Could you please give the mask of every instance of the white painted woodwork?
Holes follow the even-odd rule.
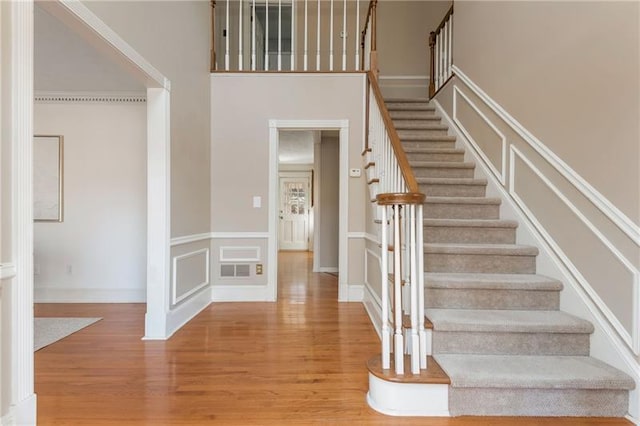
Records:
[[[279,239],[279,249],[284,250],[308,250],[309,211],[310,203],[310,181],[309,177],[280,177],[280,184]]]
[[[239,0],[238,25],[239,23],[238,32],[238,70],[242,71],[243,69],[244,56],[243,41],[243,9],[244,5],[243,0]]]
[[[330,0],[330,12],[329,16],[330,22],[329,47],[329,70],[332,71],[334,70],[334,0]]]
[[[316,38],[317,42],[316,53],[316,70],[319,72],[321,64],[321,30],[321,0],[317,0],[317,31]]]
[[[230,0],[226,0],[225,21],[225,29],[226,33],[225,38],[225,70],[230,71]]]

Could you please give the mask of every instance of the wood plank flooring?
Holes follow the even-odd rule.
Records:
[[[365,400],[368,384],[366,361],[379,350],[379,340],[361,303],[337,304],[337,278],[328,274],[310,274],[311,258],[307,253],[281,253],[279,270],[279,301],[275,303],[216,303],[209,307],[167,341],[142,341],[145,306],[137,304],[40,304],[35,306],[35,316],[102,316],[103,320],[37,352],[35,356],[39,425],[189,425],[211,424],[232,425],[421,425],[444,426],[631,425],[624,419],[493,418],[479,417],[449,418],[397,418],[384,416],[369,408]]]

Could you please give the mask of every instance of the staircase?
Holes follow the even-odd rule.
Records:
[[[395,99],[386,104],[421,190],[427,197],[424,208],[425,296],[425,314],[432,324],[432,355],[450,379],[448,390],[448,406],[450,415],[571,416],[624,416],[628,409],[628,391],[636,386],[629,376],[590,356],[590,335],[594,329],[591,323],[559,310],[559,295],[563,285],[557,280],[536,274],[537,248],[516,244],[517,222],[500,219],[500,199],[485,197],[487,180],[479,177],[474,163],[465,161],[465,151],[456,146],[456,138],[448,135],[448,127],[442,124],[433,107],[425,100]]]

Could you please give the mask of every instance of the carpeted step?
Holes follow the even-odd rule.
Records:
[[[631,378],[622,372],[602,362],[588,356],[521,356],[442,354],[434,357],[451,379],[449,391],[449,409],[452,416],[470,415],[553,416],[587,416],[620,417],[626,415],[628,404],[628,390],[634,389],[635,384]]]
[[[560,281],[540,275],[532,274],[475,274],[453,273],[425,273],[425,307],[430,308],[471,309],[509,309],[554,310],[559,308],[559,293],[563,287]]]
[[[397,129],[397,134],[401,140],[407,140],[411,138],[423,138],[440,137],[447,136],[448,126],[434,125],[423,129]],[[456,136],[451,136],[454,138]]]
[[[464,161],[465,150],[461,149],[443,149],[421,148],[405,148],[405,152],[409,161],[421,161],[444,162],[460,162]]]
[[[499,198],[476,197],[440,196],[430,195],[425,201],[424,206],[424,218],[431,218],[466,219],[498,219],[501,201]]]
[[[410,161],[415,177],[436,178],[473,178],[474,175],[475,163],[471,162],[436,162],[414,161]]]
[[[517,221],[505,220],[482,220],[460,219],[424,219],[424,240],[430,243],[451,243],[474,244],[511,244],[515,243],[516,235],[515,231],[518,225]]]
[[[425,314],[433,324],[432,353],[526,355],[588,355],[590,335],[594,329],[591,323],[560,311],[510,310],[435,309],[426,309]]]
[[[536,259],[539,250],[535,247],[511,244],[424,244],[425,258],[425,272],[454,272],[477,273],[523,273],[530,274],[535,273]]]
[[[420,191],[428,197],[484,197],[487,183],[486,179],[474,179],[468,178],[464,179],[450,178],[415,178],[419,185]]]
[[[387,111],[427,111],[435,115],[435,107],[423,102],[391,101],[386,103]]]
[[[395,129],[399,131],[404,130],[419,130],[440,131],[444,132],[445,135],[449,128],[447,125],[432,122],[427,120],[402,120],[396,119],[394,122]]]
[[[435,123],[440,123],[442,118],[434,114],[434,111],[430,110],[421,111],[401,110],[389,110],[389,114],[393,120],[428,120]]]

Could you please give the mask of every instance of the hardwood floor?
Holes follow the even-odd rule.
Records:
[[[234,425],[300,425],[315,424],[471,426],[544,425],[631,425],[624,419],[492,418],[475,417],[455,418],[398,418],[381,415],[368,407],[365,400],[368,384],[366,361],[379,350],[379,340],[361,303],[337,304],[337,278],[328,274],[310,274],[310,256],[305,253],[282,253],[279,266],[279,301],[275,303],[217,303],[210,306],[167,341],[142,341],[145,306],[137,304],[108,305],[40,304],[35,306],[35,316],[102,316],[103,320],[37,352],[35,358],[39,425],[188,425],[211,424]]]

